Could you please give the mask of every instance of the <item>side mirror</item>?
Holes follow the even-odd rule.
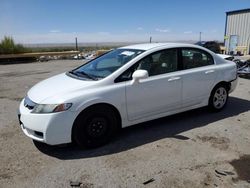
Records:
[[[144,70],[137,70],[133,73],[132,77],[133,79],[133,83],[138,83],[140,79],[143,79],[148,78],[148,71]]]

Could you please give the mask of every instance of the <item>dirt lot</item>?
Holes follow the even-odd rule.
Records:
[[[83,187],[192,187],[250,187],[250,80],[241,78],[236,91],[232,93],[227,108],[218,113],[210,113],[205,108],[199,109],[145,123],[124,129],[118,137],[114,138],[113,142],[103,147],[92,150],[81,150],[72,145],[51,147],[33,142],[23,134],[19,126],[16,113],[19,103],[30,87],[41,80],[79,65],[83,61],[52,61],[54,62],[9,65],[0,65],[0,175],[0,187],[71,187],[71,183]]]

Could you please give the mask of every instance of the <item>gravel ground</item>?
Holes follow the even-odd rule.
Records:
[[[25,136],[22,132],[17,119],[16,111],[21,100],[31,86],[43,79],[64,71],[69,70],[83,63],[82,61],[68,61],[52,61],[44,63],[37,63],[6,65],[0,65],[0,183],[0,187],[70,187],[74,185],[80,187],[188,187],[192,188],[199,187],[250,187],[250,79],[240,78],[236,91],[231,94],[227,107],[219,113],[210,113],[204,108],[199,109],[152,121],[124,129],[111,143],[101,148],[89,150],[82,150],[73,145],[59,146],[49,146],[35,142]]]

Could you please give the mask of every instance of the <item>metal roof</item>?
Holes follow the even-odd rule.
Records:
[[[244,9],[231,11],[226,12],[227,15],[232,14],[243,13],[250,12],[250,8],[246,8],[248,9]]]

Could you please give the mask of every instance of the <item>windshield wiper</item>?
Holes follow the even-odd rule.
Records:
[[[69,71],[69,73],[70,73],[77,76],[84,76],[88,78],[93,80],[97,80],[97,78],[91,75],[90,75],[83,71]]]

